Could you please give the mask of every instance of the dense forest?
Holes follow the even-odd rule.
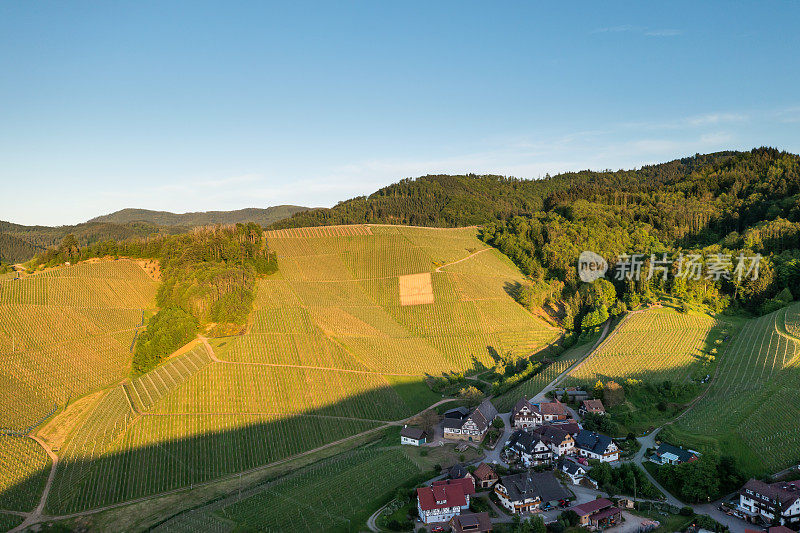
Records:
[[[779,307],[800,293],[800,156],[768,148],[760,148],[747,152],[723,152],[694,156],[633,170],[567,173],[538,180],[522,180],[497,176],[429,176],[399,182],[368,196],[345,201],[330,209],[310,210],[280,222],[273,227],[359,223],[402,223],[433,226],[482,225],[482,239],[509,255],[531,279],[530,286],[518,292],[522,301],[535,305],[550,303],[568,329],[589,325],[622,309],[667,294],[687,304],[718,310],[742,307],[751,312],[764,313]],[[710,255],[719,254],[732,257],[762,255],[758,279],[683,279],[674,275],[679,267],[677,260],[670,265],[670,275],[666,281],[659,276],[639,281],[613,280],[612,295],[598,299],[579,284],[576,267],[578,256],[583,249],[598,252],[613,264],[620,254],[644,253],[643,273],[649,272],[651,254],[671,259],[690,254],[700,255],[705,268]]]
[[[194,337],[199,327],[204,326],[210,335],[222,335],[239,333],[245,325],[253,303],[256,277],[277,271],[276,256],[268,250],[262,227],[253,223],[230,226],[211,226],[194,228],[188,233],[176,235],[154,235],[122,241],[104,241],[81,247],[74,235],[67,235],[57,248],[50,248],[30,263],[30,267],[37,268],[84,260],[95,257],[127,257],[159,260],[162,281],[157,292],[158,313],[149,320],[147,330],[138,338],[134,351],[134,371],[144,372],[158,364],[162,358]]]
[[[44,250],[44,248],[34,245],[29,242],[15,236],[2,233],[0,233],[0,263],[10,264],[27,261],[38,253]]]

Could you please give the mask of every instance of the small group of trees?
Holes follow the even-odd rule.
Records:
[[[701,456],[698,460],[677,465],[663,465],[656,468],[656,478],[664,487],[683,501],[692,502],[707,502],[715,500],[724,495],[739,488],[745,482],[745,477],[737,465],[735,459],[729,456],[719,456],[710,452]]]

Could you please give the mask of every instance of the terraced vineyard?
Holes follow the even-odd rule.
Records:
[[[17,354],[28,381],[18,379],[2,400],[8,405],[36,405],[38,415],[90,391],[106,389],[84,407],[58,452],[60,460],[44,511],[53,515],[74,513],[225,478],[409,417],[441,399],[424,385],[424,375],[471,369],[477,362],[491,366],[495,352],[531,353],[556,337],[558,332],[521,308],[507,293],[523,277],[504,256],[480,243],[473,229],[447,230],[369,226],[291,230],[268,233],[268,243],[278,254],[280,274],[258,281],[254,310],[246,335],[199,342],[147,374],[127,381],[134,328],[141,322],[142,308],[152,301],[155,287],[136,264],[125,261],[92,263],[53,271],[0,288],[6,311],[0,344]],[[373,470],[406,477],[415,467],[400,456],[388,454],[341,465],[343,478]],[[298,514],[280,511],[303,487],[286,484],[284,504],[263,503],[289,526]],[[62,329],[75,340],[49,343],[42,332]],[[365,482],[362,498],[366,503],[383,489]],[[62,353],[76,359],[76,364],[51,365]],[[250,523],[244,506],[235,512],[237,522]],[[358,507],[332,510],[333,515],[346,517]],[[423,298],[403,296],[400,291],[427,291]],[[415,275],[413,284],[399,282],[406,275]],[[32,311],[31,319],[18,311]]]
[[[50,459],[38,443],[27,437],[0,436],[0,509],[16,511],[31,511],[37,504],[46,479],[50,463]]]
[[[591,357],[571,372],[569,382],[573,384],[593,384],[598,381],[615,380],[630,378],[653,381],[665,381],[682,382],[691,379],[693,372],[701,368],[704,360],[713,355],[712,351],[719,349],[714,341],[719,340],[721,347],[724,337],[725,325],[705,314],[694,313],[685,315],[668,308],[648,310],[628,315]]]
[[[548,366],[541,372],[493,400],[493,402],[500,412],[510,411],[518,400],[523,396],[528,398],[532,398],[537,395],[550,383],[577,361],[586,356],[594,345],[596,341],[592,340],[591,341],[575,346],[566,351],[554,362]]]
[[[720,357],[718,375],[705,396],[676,425],[676,432],[696,441],[717,447],[738,457],[741,465],[755,473],[773,472],[800,462],[800,354],[800,339],[785,333],[800,310],[800,303],[748,322]]]
[[[49,271],[20,279],[0,282],[0,352],[4,357],[4,364],[0,371],[0,427],[24,431],[72,399],[121,380],[130,370],[130,353],[136,330],[142,323],[144,309],[153,305],[155,285],[138,265],[130,261],[120,260],[83,264]]]

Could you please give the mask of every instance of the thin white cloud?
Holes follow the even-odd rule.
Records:
[[[630,33],[650,37],[675,37],[684,34],[683,30],[672,28],[649,28],[640,26],[626,25],[617,25],[619,26],[599,27],[590,32],[594,34],[613,33]]]

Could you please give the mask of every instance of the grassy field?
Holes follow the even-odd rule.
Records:
[[[718,376],[711,385],[707,394],[683,417],[670,430],[672,437],[706,449],[717,449],[737,457],[741,466],[753,474],[773,472],[800,462],[800,343],[800,339],[786,333],[800,310],[800,303],[762,317],[749,320],[720,356]]]
[[[199,342],[147,374],[130,379],[130,347],[145,308],[151,305],[156,286],[136,264],[127,261],[99,262],[52,270],[27,279],[0,283],[0,345],[19,359],[12,373],[0,373],[1,405],[21,409],[6,423],[26,427],[67,401],[100,390],[70,417],[68,434],[58,438],[59,465],[46,507],[47,514],[66,514],[207,483],[282,460],[413,415],[441,399],[424,384],[425,375],[469,370],[479,364],[491,367],[498,353],[530,354],[557,337],[558,332],[517,305],[508,292],[524,279],[509,260],[477,239],[474,229],[445,230],[370,226],[269,231],[267,244],[278,253],[280,273],[258,281],[254,308],[245,335],[210,339],[211,351]],[[403,302],[434,302],[401,306],[401,290],[428,290],[427,297],[404,296]],[[416,283],[401,283],[400,277],[415,274]],[[65,334],[51,341],[46,335],[59,330]],[[382,469],[378,455],[369,468]],[[403,466],[387,460],[389,470]],[[46,464],[35,475],[46,474]]]
[[[570,373],[569,383],[594,385],[597,381],[620,380],[631,378],[655,382],[668,380],[678,383],[701,377],[711,368],[711,360],[725,343],[724,339],[730,327],[725,323],[702,313],[681,314],[670,308],[657,308],[631,314],[624,319],[594,354]]]

